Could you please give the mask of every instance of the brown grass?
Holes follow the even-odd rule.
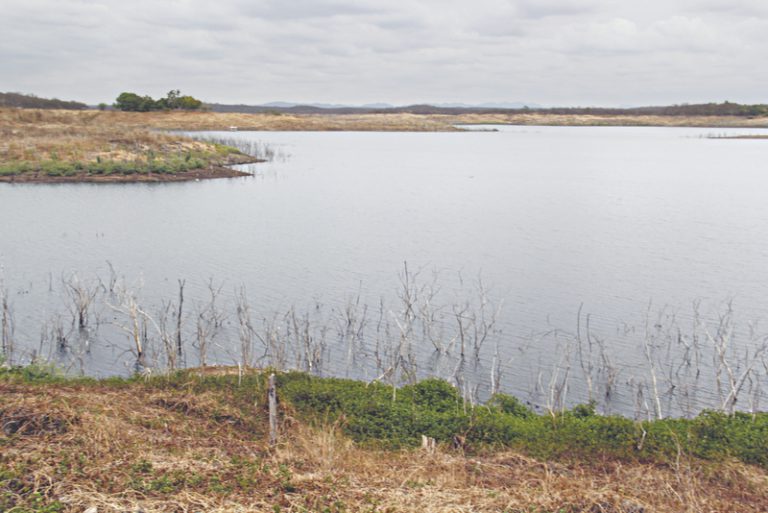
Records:
[[[198,144],[170,135],[150,132],[144,129],[122,126],[111,122],[98,112],[25,110],[17,109],[0,109],[0,161],[4,163],[22,161],[35,162],[54,159],[65,161],[95,161],[98,156],[106,160],[127,160],[139,154],[143,155],[150,150],[161,152],[171,145],[182,151],[187,146]]]
[[[547,126],[648,126],[671,127],[721,127],[768,128],[768,117],[704,116],[649,116],[611,115],[600,116],[594,115],[569,115],[528,113],[516,113],[514,114],[467,114],[456,116],[432,117],[447,123],[462,124],[501,124]]]
[[[768,475],[761,469],[731,462],[706,464],[681,456],[675,465],[665,466],[609,461],[570,463],[540,461],[504,450],[468,455],[443,447],[431,455],[418,450],[382,451],[358,447],[341,434],[337,426],[310,427],[294,421],[286,423],[280,446],[270,450],[266,444],[264,409],[259,401],[237,402],[225,391],[192,393],[190,388],[163,389],[135,383],[118,388],[99,385],[18,385],[0,384],[0,419],[6,427],[0,437],[0,501],[30,508],[34,497],[42,497],[44,502],[61,501],[63,511],[81,512],[95,505],[99,511],[217,511],[260,511],[501,512],[763,512],[768,510]]]
[[[0,181],[56,182],[61,181],[171,181],[244,175],[223,166],[255,160],[251,157],[221,151],[211,144],[150,129],[130,121],[135,119],[122,113],[91,111],[56,111],[9,109],[0,109]],[[171,162],[193,157],[199,162],[198,167],[179,173],[156,173],[146,172],[97,174],[85,172],[88,166],[97,163],[130,163],[134,168],[150,170],[150,162]],[[68,164],[76,164],[84,170],[73,173],[46,173],[46,166]]]
[[[81,111],[14,109],[0,109],[0,163],[47,160],[52,158],[67,161],[92,161],[98,158],[109,160],[128,160],[143,156],[151,150],[159,154],[207,148],[205,144],[173,135],[160,133],[155,130],[227,130],[233,127],[243,130],[403,131],[455,131],[454,124],[507,124],[526,125],[617,126],[632,125],[639,126],[768,127],[768,118],[646,116],[597,116],[577,115],[513,114],[418,115],[410,114],[312,115],[191,112],[180,111],[137,113],[113,111]]]
[[[131,181],[192,179],[239,175],[228,171],[223,165],[240,162],[231,155],[223,157],[209,144],[162,132],[169,130],[210,130],[319,131],[456,131],[455,124],[499,124],[587,126],[689,126],[712,127],[768,127],[768,118],[640,116],[606,116],[527,114],[473,114],[451,115],[379,114],[332,115],[252,114],[173,111],[140,113],[113,111],[73,111],[0,108],[0,181]],[[93,162],[130,162],[148,166],[149,159],[172,160],[191,153],[203,159],[208,172],[169,174],[96,175],[80,172],[63,176],[46,173],[44,163],[78,163],[82,168]]]
[[[293,131],[297,130],[320,131],[368,131],[372,130],[391,131],[452,131],[456,129],[441,120],[426,116],[407,114],[331,115],[251,114],[178,111],[140,113],[115,111],[78,111],[15,109],[0,109],[0,136],[18,136],[20,131],[30,132],[43,131],[49,133],[53,130],[67,132],[74,137],[81,133],[92,135],[101,131],[117,132],[136,131],[146,134],[148,129],[165,130],[228,130],[234,127],[241,130]],[[155,134],[143,136],[153,139]]]

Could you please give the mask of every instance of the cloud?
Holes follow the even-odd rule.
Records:
[[[342,16],[355,16],[373,14],[381,10],[365,2],[358,2],[339,0],[293,0],[289,1],[279,0],[258,0],[251,2],[242,2],[239,11],[242,15],[273,20],[328,18]]]
[[[524,101],[551,104],[635,104],[727,99],[765,102],[764,87],[767,72],[754,65],[768,55],[768,5],[762,0],[698,0],[627,2],[616,0],[305,0],[167,0],[135,0],[131,3],[115,0],[4,0],[0,28],[0,74],[3,88],[95,102],[109,101],[125,88],[159,96],[174,87],[212,101],[255,103],[281,99],[300,101],[413,103],[419,101]]]
[[[598,12],[602,4],[597,0],[517,0],[513,3],[520,15],[526,18],[541,18],[559,16],[570,16],[592,14]]]

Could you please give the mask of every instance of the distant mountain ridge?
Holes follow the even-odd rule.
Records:
[[[239,104],[235,105],[212,103],[206,104],[206,107],[215,112],[263,113],[268,112],[275,112],[301,114],[355,114],[388,113],[437,114],[483,113],[529,109],[542,109],[540,105],[532,103],[528,104],[519,102],[509,103],[488,103],[477,105],[458,103],[433,103],[399,106],[386,103],[375,103],[360,105],[316,103],[309,103],[305,104],[292,102],[277,101],[256,105]]]

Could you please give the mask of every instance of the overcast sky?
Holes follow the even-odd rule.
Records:
[[[219,0],[1,0],[0,5],[0,91],[16,91],[93,103],[112,102],[121,90],[161,96],[173,88],[210,102],[255,104],[278,100],[337,103],[504,102],[522,101],[548,105],[598,105],[611,106],[715,101],[768,102],[768,0]]]

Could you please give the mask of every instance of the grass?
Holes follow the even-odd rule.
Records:
[[[278,374],[282,432],[278,447],[268,447],[265,397],[266,373],[251,371],[242,375],[213,369],[185,371],[147,379],[69,379],[43,367],[0,370],[0,511],[82,511],[94,505],[101,511],[315,511],[319,512],[458,511],[554,512],[721,511],[759,512],[768,509],[768,474],[760,455],[766,452],[762,417],[707,415],[688,421],[666,421],[640,424],[624,419],[596,416],[587,406],[554,417],[537,415],[506,395],[483,407],[467,408],[445,382],[430,380],[395,390],[383,385],[312,377],[297,373]],[[418,449],[422,433],[440,440],[434,453]]]
[[[562,125],[569,126],[646,126],[767,127],[768,119],[719,116],[672,116],[564,115],[532,113],[436,115],[398,114],[301,115],[268,113],[252,114],[172,111],[140,113],[113,111],[77,111],[0,108],[0,182],[35,177],[37,181],[90,178],[94,181],[116,181],[120,176],[139,181],[150,174],[171,180],[204,169],[222,169],[223,165],[242,162],[248,158],[213,144],[163,132],[171,130],[230,130],[233,126],[239,130],[318,131],[402,131],[415,132],[456,131],[455,124]]]
[[[671,116],[649,115],[601,115],[567,114],[523,113],[511,113],[507,114],[465,114],[457,116],[445,116],[444,121],[459,124],[485,124],[490,125],[499,124],[541,126],[613,126],[700,127],[722,127],[764,128],[768,127],[768,117],[714,116]]]
[[[146,176],[151,174],[173,176],[205,170],[213,172],[228,164],[255,160],[233,148],[156,131],[134,124],[121,122],[119,114],[114,118],[108,113],[80,111],[49,111],[0,109],[0,177],[7,180],[34,177],[41,181],[58,178],[88,177],[111,181],[106,177]]]

